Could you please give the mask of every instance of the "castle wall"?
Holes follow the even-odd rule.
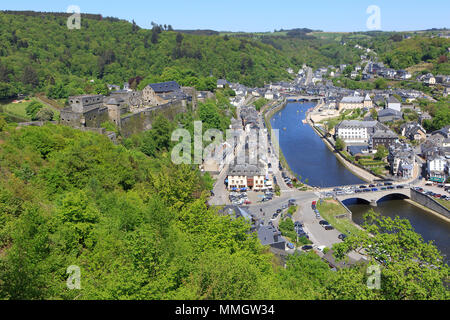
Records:
[[[158,115],[162,115],[170,120],[174,120],[176,115],[179,113],[184,113],[188,110],[188,106],[181,101],[177,101],[154,107],[149,108],[145,110],[122,118],[121,121],[121,125],[120,129],[121,133],[124,137],[128,137],[132,135],[144,131],[152,129],[152,123]]]

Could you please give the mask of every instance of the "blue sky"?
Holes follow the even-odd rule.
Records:
[[[162,24],[170,24],[176,29],[211,29],[221,31],[271,31],[282,28],[287,29],[299,27],[304,27],[329,31],[367,31],[366,21],[369,17],[365,10],[371,5],[378,5],[381,10],[381,29],[385,31],[396,31],[419,30],[431,28],[450,27],[450,0],[444,0],[336,0],[194,0],[146,0],[125,1],[83,0],[45,0],[33,1],[16,0],[0,3],[0,10],[25,10],[66,12],[69,5],[78,5],[83,13],[98,13],[104,16],[113,16],[131,21],[133,18],[140,27],[149,28],[152,21]]]

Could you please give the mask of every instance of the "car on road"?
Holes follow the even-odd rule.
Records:
[[[301,249],[305,251],[308,251],[313,249],[313,246],[309,245],[306,245],[301,248]]]
[[[334,230],[334,227],[332,226],[325,226],[325,230],[330,231],[330,230]]]

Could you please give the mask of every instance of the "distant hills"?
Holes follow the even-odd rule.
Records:
[[[335,33],[303,28],[258,33],[222,32],[211,30],[173,30],[171,26],[153,25],[153,30],[143,29],[132,22],[96,14],[82,14],[81,30],[69,30],[66,26],[68,13],[21,11],[0,11],[0,22],[0,99],[13,97],[19,93],[59,91],[62,97],[72,94],[99,91],[107,83],[121,84],[131,79],[142,78],[147,82],[176,79],[187,85],[203,88],[211,86],[209,77],[221,78],[251,86],[262,86],[266,83],[292,78],[287,69],[297,70],[304,64],[314,67],[360,63],[360,57],[366,51],[357,48],[356,44],[373,49],[383,61],[393,68],[406,68],[425,62],[431,66],[429,70],[445,74],[449,73],[447,48],[450,40],[436,37],[440,29],[421,32],[373,32]],[[413,38],[405,39],[406,34]],[[432,40],[429,35],[436,36]]]

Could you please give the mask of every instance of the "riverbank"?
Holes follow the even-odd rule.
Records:
[[[368,172],[354,165],[347,160],[338,153],[337,153],[335,149],[328,140],[324,138],[324,137],[318,130],[311,121],[308,113],[306,118],[307,122],[313,130],[320,138],[331,152],[335,155],[339,162],[347,168],[352,174],[361,179],[369,183],[371,183],[376,180],[381,178],[379,177],[375,176]]]
[[[270,122],[270,121],[275,113],[283,109],[287,104],[286,99],[283,99],[283,101],[279,103],[274,106],[266,113],[268,111],[266,110],[269,105],[266,105],[266,106],[262,112],[263,118],[266,125],[266,127],[271,138],[272,143],[274,146],[274,148],[278,148],[279,152],[279,160],[283,167],[284,168],[290,173],[294,176],[295,176],[293,172],[289,166],[280,146],[278,143],[277,139],[273,139],[272,134],[272,126]]]
[[[422,205],[410,199],[405,199],[405,201],[421,209],[430,213],[434,216],[450,224],[450,219],[437,212]]]
[[[274,144],[274,148],[278,148],[279,160],[282,166],[288,173],[292,179],[298,179],[296,174],[289,165],[281,147],[278,143],[278,139],[273,139],[272,134],[272,128],[271,121],[274,115],[278,112],[282,110],[286,107],[288,103],[285,97],[281,103],[275,104],[267,113],[267,108],[263,108],[263,118],[269,133],[272,139],[272,143]],[[299,181],[300,186],[295,187],[297,190],[302,191],[314,190],[315,188],[302,181]]]

